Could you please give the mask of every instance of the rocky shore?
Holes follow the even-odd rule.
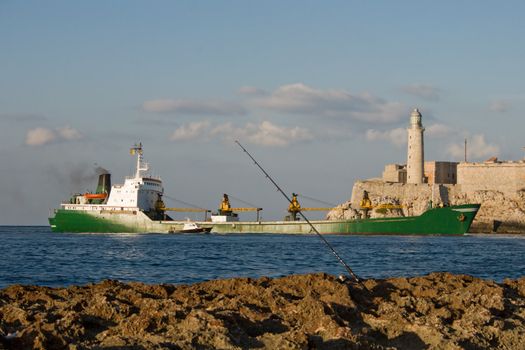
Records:
[[[13,285],[0,291],[0,349],[245,349],[249,348],[284,349],[522,349],[525,342],[525,278],[497,283],[468,276],[445,273],[434,273],[422,277],[367,280],[362,284],[342,280],[327,274],[299,275],[277,278],[215,280],[191,285],[151,285],[108,280],[95,284],[57,288]]]

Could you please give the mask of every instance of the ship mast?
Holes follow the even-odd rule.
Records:
[[[149,169],[147,163],[143,163],[143,152],[142,143],[138,142],[140,143],[134,145],[130,150],[130,154],[133,155],[137,154],[137,158],[136,169],[135,178],[138,179],[142,177],[142,171],[146,171]]]

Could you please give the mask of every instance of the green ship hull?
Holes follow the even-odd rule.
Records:
[[[320,234],[367,234],[422,235],[432,234],[451,235],[459,235],[467,233],[479,209],[480,204],[467,204],[430,209],[419,216],[330,221],[326,220],[311,222]],[[181,221],[156,221],[151,219],[141,211],[125,212],[112,212],[57,209],[54,216],[48,220],[53,232],[84,232],[123,233],[127,232],[148,233],[171,233],[180,232],[185,222]],[[262,221],[240,222],[197,222],[198,225],[204,228],[211,228],[211,232],[223,234],[234,233],[264,233],[287,234],[306,234],[313,233],[312,227],[303,221]]]
[[[53,232],[92,233],[173,233],[182,231],[186,221],[163,221],[153,220],[143,212],[139,211],[119,211],[77,210],[57,209],[54,216],[49,219],[50,227]],[[202,225],[209,228],[212,224],[207,222]]]

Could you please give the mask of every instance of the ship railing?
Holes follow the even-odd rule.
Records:
[[[161,177],[160,176],[144,175],[139,178],[147,178],[156,180],[161,181],[162,181]],[[134,176],[125,176],[126,181],[127,180],[132,180],[137,178]]]
[[[111,205],[113,206],[104,205],[82,204],[81,204],[62,203],[61,205],[64,209],[71,210],[76,210],[99,211],[136,211],[140,210],[136,207],[122,206],[117,206]]]

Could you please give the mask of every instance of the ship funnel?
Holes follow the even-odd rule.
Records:
[[[99,175],[98,185],[97,186],[96,193],[105,193],[109,195],[111,188],[111,174],[109,173],[104,173]]]

